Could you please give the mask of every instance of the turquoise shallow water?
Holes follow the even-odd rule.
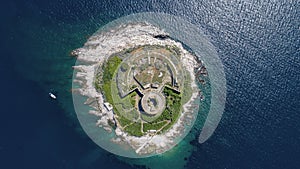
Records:
[[[103,148],[121,156],[132,157],[136,158],[139,157],[145,157],[143,156],[137,156],[131,148],[123,145],[116,145],[110,141],[114,134],[114,133],[110,134],[94,126],[98,118],[93,117],[88,114],[89,106],[83,105],[83,101],[76,93],[73,98],[74,103],[76,112],[78,116],[80,123],[87,134],[94,142]],[[97,32],[95,36],[101,36],[106,39],[112,38],[102,34],[103,32],[112,30],[119,26],[120,22],[122,24],[133,21],[137,22],[146,21],[152,23],[154,19],[151,18],[159,16],[161,22],[155,22],[152,24],[161,24],[159,29],[163,29],[173,37],[177,38],[180,36],[173,34],[179,32],[173,30],[172,22],[167,24],[171,24],[171,28],[163,23],[175,18],[170,16],[161,14],[157,15],[152,13],[143,13],[141,14],[132,15],[127,17],[121,18],[106,25]],[[209,77],[206,77],[206,85],[200,85],[203,92],[205,96],[205,101],[201,102],[201,113],[197,122],[198,126],[197,127],[198,131],[203,127],[203,123],[210,108],[211,87],[210,86]],[[213,57],[212,55],[208,55],[200,52],[201,58],[199,59],[212,59]],[[189,130],[192,126],[186,125],[185,127],[186,129],[184,134],[180,138],[176,138],[176,140],[180,141],[182,137],[188,134]],[[187,158],[189,155],[188,151],[184,154],[184,151],[180,151],[183,153],[180,156]],[[205,39],[201,38],[200,34],[199,41],[203,39],[202,43],[208,43]],[[196,115],[195,114],[195,118],[198,110],[194,110]],[[173,155],[177,153],[177,151],[173,151]],[[187,143],[192,140],[186,140]],[[168,156],[168,153],[162,156]],[[181,160],[182,164],[178,166],[181,166],[184,164]],[[181,40],[187,41],[186,38]],[[180,28],[175,29],[180,31]],[[172,33],[167,31],[172,30]],[[145,160],[137,160],[140,161],[147,161]],[[187,147],[182,149],[189,149]],[[104,57],[103,55],[98,57]],[[73,86],[76,88],[79,86]],[[79,66],[80,64],[75,63]]]
[[[75,64],[75,59],[68,56],[70,51],[83,45],[88,37],[106,23],[121,16],[135,12],[150,11],[161,11],[181,16],[202,28],[211,41],[215,45],[225,67],[227,82],[228,94],[224,116],[214,135],[205,144],[198,144],[197,137],[200,133],[195,129],[179,146],[175,147],[173,157],[171,151],[169,157],[160,157],[147,161],[132,162],[143,164],[151,164],[157,168],[174,165],[181,169],[185,161],[187,168],[296,168],[300,165],[298,160],[300,156],[299,147],[300,138],[299,121],[299,90],[300,75],[299,32],[299,1],[282,1],[278,2],[264,1],[255,1],[251,2],[238,1],[233,3],[214,1],[177,1],[173,2],[161,1],[146,2],[142,3],[135,1],[40,1],[29,0],[25,1],[14,0],[1,4],[1,19],[2,23],[0,28],[2,36],[1,47],[1,72],[6,72],[2,75],[1,86],[2,92],[6,99],[2,101],[3,115],[1,126],[0,152],[1,168],[100,168],[144,168],[139,166],[129,165],[125,162],[130,159],[120,159],[96,146],[82,131],[75,116],[70,92],[72,72],[71,66]],[[59,102],[54,102],[48,98],[48,93],[51,89],[56,90]],[[190,151],[191,155],[184,160],[185,156]]]
[[[74,110],[70,91],[71,87],[73,70],[72,67],[75,63],[76,59],[69,56],[69,54],[72,50],[82,46],[86,39],[93,34],[94,29],[97,29],[102,26],[98,23],[93,25],[94,22],[88,21],[82,21],[75,24],[69,24],[65,23],[53,24],[46,22],[53,20],[50,18],[26,18],[26,17],[19,20],[18,21],[21,26],[16,28],[18,30],[18,34],[14,34],[12,42],[20,41],[19,51],[14,52],[19,56],[12,59],[19,62],[20,58],[19,57],[22,57],[22,64],[15,65],[15,69],[23,76],[35,82],[44,90],[45,94],[49,91],[53,91],[59,99],[55,104],[62,108],[64,121],[70,127],[77,131],[78,137],[86,137],[79,124]],[[176,159],[176,163],[172,163],[174,168],[182,168],[185,164],[187,159],[193,148],[189,143],[191,139],[196,138],[195,130],[194,134],[191,135],[177,147],[169,153],[164,156],[155,157],[145,160],[129,160],[132,165],[136,164],[152,166],[154,168],[158,168],[170,165],[168,161]],[[101,152],[100,147],[95,147],[94,154],[82,158],[83,164],[88,165],[86,161],[93,163],[97,162]],[[202,109],[201,118],[202,123],[209,106],[205,109]],[[120,158],[123,161],[128,161],[128,159]],[[93,144],[90,139],[87,144]],[[24,42],[31,42],[29,43],[22,43]]]

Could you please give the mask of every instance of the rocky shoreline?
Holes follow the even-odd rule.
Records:
[[[99,119],[95,124],[95,126],[103,127],[107,132],[115,132],[116,136],[111,141],[117,144],[127,144],[133,148],[137,154],[144,155],[156,153],[162,153],[168,150],[177,144],[176,139],[179,137],[184,137],[185,125],[190,124],[195,120],[198,106],[195,102],[199,97],[199,90],[196,83],[195,70],[199,68],[199,61],[185,49],[183,47],[180,43],[170,39],[168,34],[156,27],[146,23],[136,23],[123,25],[109,31],[94,35],[88,39],[84,46],[71,52],[71,55],[76,57],[82,64],[73,67],[76,72],[73,82],[79,84],[80,88],[71,90],[89,98],[84,103],[94,108],[88,113],[99,117]],[[158,135],[148,135],[140,137],[131,136],[124,132],[118,127],[113,131],[111,127],[108,123],[109,120],[114,121],[114,117],[115,115],[112,110],[107,110],[104,106],[104,99],[102,93],[97,92],[94,85],[95,76],[97,68],[103,64],[109,56],[125,49],[128,49],[145,45],[176,46],[180,51],[182,56],[181,61],[183,65],[190,74],[191,80],[191,86],[193,90],[192,96],[188,102],[183,105],[183,111],[178,120],[169,130],[162,134]]]

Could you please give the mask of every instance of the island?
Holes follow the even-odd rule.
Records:
[[[72,89],[73,92],[81,95],[87,97],[85,104],[91,107],[86,116],[94,115],[98,118],[94,125],[101,128],[115,135],[109,141],[114,144],[119,145],[126,145],[132,149],[138,155],[150,155],[162,153],[170,149],[178,143],[179,138],[184,137],[186,133],[185,129],[186,125],[190,125],[197,115],[199,106],[199,101],[204,99],[197,84],[206,82],[200,77],[208,75],[204,65],[192,52],[185,49],[181,43],[171,38],[167,33],[155,26],[145,23],[133,23],[129,24],[125,24],[107,31],[92,36],[83,47],[72,51],[72,55],[77,57],[79,64],[73,67],[75,72],[73,81],[80,87]]]

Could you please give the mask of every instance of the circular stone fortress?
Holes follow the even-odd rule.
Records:
[[[172,127],[178,119],[182,110],[183,100],[188,101],[191,96],[192,89],[190,85],[191,77],[180,62],[180,57],[179,48],[175,47],[154,45],[146,45],[126,50],[111,55],[103,65],[98,68],[98,74],[95,80],[97,85],[96,89],[100,92],[104,92],[105,104],[111,107],[106,110],[115,112],[115,119],[111,122],[130,135],[140,137],[149,134],[153,135],[162,133]]]
[[[118,53],[115,57],[119,57],[122,61],[116,73],[116,81],[117,89],[111,88],[112,90],[118,90],[119,97],[124,98],[129,95],[131,100],[132,106],[124,106],[120,107],[116,106],[120,112],[129,112],[131,111],[136,114],[137,119],[132,119],[130,115],[126,114],[122,114],[130,120],[141,121],[145,123],[150,122],[157,118],[167,109],[169,109],[170,103],[173,98],[172,96],[167,97],[165,92],[167,89],[180,97],[180,92],[184,85],[184,72],[178,60],[179,56],[175,51],[175,49],[159,46],[151,46],[149,45],[136,48],[122,53]],[[118,103],[120,99],[116,96],[113,103]],[[175,100],[176,101],[180,109],[181,99]],[[169,120],[173,120],[177,118],[175,116],[171,119],[164,119],[170,124]],[[120,104],[124,105],[126,100]]]
[[[164,96],[160,93],[159,93],[152,91],[147,91],[144,95],[141,100],[141,106],[145,113],[147,113],[149,115],[154,115],[162,113],[165,108],[166,100]]]
[[[192,124],[196,117],[199,106],[198,100],[200,91],[196,83],[195,73],[204,65],[193,55],[183,48],[181,43],[177,42],[169,37],[168,34],[154,26],[144,23],[122,25],[104,33],[93,35],[83,47],[72,52],[77,56],[81,64],[74,67],[75,71],[74,82],[79,84],[80,88],[72,90],[77,91],[81,95],[89,98],[84,103],[94,109],[85,114],[77,112],[81,124],[86,132],[97,144],[106,149],[117,154],[122,154],[126,151],[126,156],[134,157],[141,156],[149,156],[165,152],[174,146],[184,137],[187,132],[186,127]],[[92,124],[88,123],[89,116],[96,116],[98,120]],[[100,127],[104,129],[107,133],[97,128],[93,128],[93,126]],[[134,150],[132,155],[129,150]],[[95,134],[99,131],[99,135]]]

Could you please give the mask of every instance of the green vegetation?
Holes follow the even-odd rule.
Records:
[[[111,56],[103,67],[103,78],[102,76],[103,83],[102,90],[104,94],[107,101],[108,102],[112,104],[113,102],[113,100],[111,92],[111,81],[117,69],[122,61],[118,56],[113,56],[112,58]],[[96,85],[95,87],[97,87]]]
[[[103,65],[101,70],[96,75],[95,84],[95,88],[103,93],[105,98],[105,101],[110,103],[113,107],[114,112],[117,125],[130,135],[139,137],[145,135],[148,130],[157,130],[160,134],[171,128],[178,119],[182,110],[182,103],[186,103],[189,99],[192,93],[192,90],[190,86],[190,78],[188,72],[185,78],[184,84],[179,85],[185,86],[180,93],[173,88],[171,83],[169,82],[164,86],[162,91],[166,98],[166,107],[164,111],[159,114],[152,116],[146,114],[140,113],[136,106],[137,102],[140,98],[135,91],[124,97],[120,97],[117,81],[117,75],[118,69],[125,72],[131,69],[127,63],[122,62],[121,57],[111,55]],[[149,74],[147,70],[154,70],[146,65],[141,65],[141,69],[145,71],[140,71],[135,77],[144,85],[152,82],[161,85],[166,74],[165,70],[155,70],[153,75]],[[133,84],[127,87],[131,90],[139,86]],[[109,125],[114,128],[115,127],[113,121],[109,121]],[[173,68],[167,65],[170,70],[174,72]],[[173,47],[168,48],[175,53]],[[163,75],[159,77],[161,71]],[[180,80],[184,76],[179,76]]]
[[[103,71],[104,71],[103,76],[103,78],[102,76],[104,82],[110,82],[114,75],[117,69],[122,61],[118,56],[112,56],[114,57],[110,57],[107,62],[104,66]]]
[[[149,130],[158,130],[162,128],[167,122],[168,121],[159,121],[161,122],[153,123],[144,123],[143,126],[143,132],[147,132]]]
[[[141,122],[135,122],[138,118],[138,113],[134,108],[136,101],[135,97],[137,95],[135,91],[124,98],[120,98],[118,92],[117,85],[115,80],[116,74],[116,70],[119,68],[122,61],[119,57],[115,56],[109,58],[107,62],[103,67],[103,84],[102,89],[104,93],[107,102],[111,103],[113,105],[115,114],[117,114],[117,120],[122,127],[127,126],[123,129],[129,134],[135,136],[142,136],[144,131],[145,133],[149,130],[158,130],[162,129],[161,131],[163,132],[169,129],[177,120],[180,114],[181,110],[181,95],[179,94],[170,87],[166,86],[164,87],[163,92],[166,97],[166,108],[159,117],[153,121],[153,117],[148,118],[148,115],[142,115],[142,118],[146,121],[151,121],[151,122],[143,124],[143,132],[141,130]],[[123,109],[125,111],[119,111]],[[166,126],[163,128],[161,127]]]
[[[162,130],[164,131],[168,129],[176,122],[179,117],[180,113],[182,109],[181,101],[181,97],[179,93],[178,95],[177,92],[170,88],[166,86],[165,86],[163,91],[167,99],[166,104],[166,108],[162,114],[157,120],[161,120],[159,121],[166,120],[170,120],[170,123]]]
[[[102,68],[103,72],[103,76],[102,78],[103,84],[101,87],[104,94],[105,98],[107,102],[111,103],[114,109],[114,113],[118,115],[118,117],[117,119],[122,126],[124,126],[131,123],[131,120],[128,119],[122,116],[122,114],[117,110],[121,110],[127,105],[115,103],[118,97],[119,99],[119,97],[115,81],[113,80],[115,76],[116,72],[120,65],[120,63],[123,61],[117,56],[112,56],[114,57],[109,57],[107,61],[103,66]]]
[[[135,136],[139,136],[137,137],[143,136],[143,134],[141,130],[141,123],[139,122],[135,122],[131,124],[126,127],[125,128],[124,130],[129,134]]]
[[[133,106],[135,106],[136,102],[136,96],[137,96],[136,92],[134,92],[129,95],[131,104]]]
[[[114,113],[117,115],[117,119],[120,125],[123,126],[127,126],[125,131],[132,135],[137,136],[142,136],[143,134],[141,131],[141,123],[136,122],[132,124],[130,124],[138,118],[138,112],[135,110],[129,110],[132,109],[134,104],[135,104],[135,100],[133,100],[133,98],[135,99],[136,93],[134,92],[132,93],[128,96],[124,98],[120,98],[117,87],[115,79],[117,70],[120,66],[120,63],[123,61],[117,56],[113,56],[108,59],[106,63],[102,68],[103,72],[103,76],[102,78],[103,84],[101,88],[104,94],[106,101],[112,104]],[[121,110],[128,110],[127,112],[123,111],[118,111]],[[95,86],[96,88],[100,86]],[[140,128],[135,128],[138,127]]]
[[[161,114],[157,114],[153,116],[151,116],[141,113],[141,118],[146,122],[151,122],[158,118]]]
[[[124,117],[120,116],[119,115],[117,119],[121,126],[124,126],[130,124],[132,121]],[[115,111],[115,110],[114,109],[114,111]]]
[[[181,110],[182,110],[181,106],[181,98],[180,94],[179,94],[171,88],[167,86],[165,86],[163,90],[163,92],[165,95],[167,100],[166,101],[166,108],[162,113],[157,119],[153,121],[148,123],[144,123],[144,127],[143,131],[152,130],[158,130],[165,125],[168,120],[169,122],[161,131],[163,132],[167,130],[178,120]]]
[[[138,117],[138,113],[139,114],[136,109],[135,111],[133,104],[132,106],[132,95],[133,95],[137,94],[134,92],[127,96],[123,98],[121,98],[118,92],[117,84],[116,83],[115,76],[114,76],[111,82],[111,92],[112,104],[115,105],[114,108],[115,113],[122,118],[131,119],[129,120],[136,121]]]

